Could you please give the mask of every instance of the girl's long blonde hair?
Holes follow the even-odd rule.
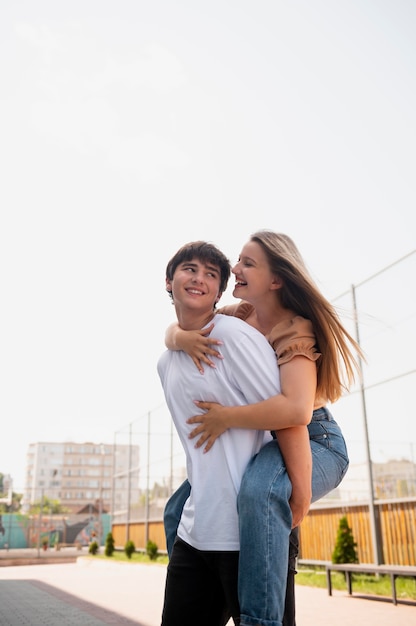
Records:
[[[282,305],[312,322],[316,340],[316,348],[321,354],[317,374],[317,396],[325,398],[330,402],[335,402],[352,383],[356,373],[360,371],[357,357],[363,355],[359,345],[343,326],[334,307],[321,293],[311,277],[300,253],[292,239],[286,235],[262,229],[251,235],[250,240],[259,243],[267,256],[271,271],[282,280],[283,285],[279,291]]]

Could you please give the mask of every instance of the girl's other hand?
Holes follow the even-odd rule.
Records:
[[[228,429],[224,424],[223,416],[225,407],[217,403],[211,402],[194,401],[197,406],[207,411],[206,413],[194,416],[187,420],[187,424],[198,424],[198,426],[192,430],[188,436],[190,439],[199,436],[194,448],[201,448],[204,444],[204,453],[208,452],[212,447],[216,439]]]

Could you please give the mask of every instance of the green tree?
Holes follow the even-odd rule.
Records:
[[[130,560],[132,555],[135,551],[135,545],[133,541],[130,540],[126,542],[124,549],[124,551],[126,555]]]
[[[19,494],[12,491],[12,499],[10,505],[5,502],[0,503],[0,514],[11,513],[18,513],[21,509],[21,501],[23,497],[23,494]],[[0,497],[5,497],[5,494],[3,495],[0,494]]]
[[[347,517],[343,516],[340,520],[337,535],[335,547],[332,556],[332,562],[341,564],[350,563],[358,563],[358,555],[356,549],[357,545],[353,536],[352,529],[349,527]]]
[[[105,555],[109,557],[111,557],[115,549],[114,540],[114,539],[111,532],[110,531],[107,535],[105,545]]]
[[[146,551],[147,555],[149,556],[150,560],[156,560],[156,559],[158,555],[158,547],[156,543],[150,540],[147,542]]]
[[[8,499],[10,494],[7,482],[6,485],[4,479],[5,475],[0,472],[0,499],[6,500],[4,502],[0,502],[0,514],[11,513],[18,512],[21,508],[21,501],[23,497],[23,494],[19,494],[12,492],[11,496],[11,500]]]
[[[29,513],[33,515],[38,514],[42,507],[42,513],[47,514],[64,514],[70,512],[64,507],[63,507],[60,501],[56,499],[55,500],[49,499],[46,495],[40,500],[36,501],[32,504],[30,508]]]

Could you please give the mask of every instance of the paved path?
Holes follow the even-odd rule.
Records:
[[[0,626],[102,626],[110,624],[124,626],[160,626],[160,619],[166,570],[165,566],[111,562],[80,557],[76,563],[0,567]],[[362,599],[348,596],[347,592],[337,592],[330,598],[325,589],[297,586],[297,626],[416,626],[416,606],[400,604],[396,606],[389,602]]]

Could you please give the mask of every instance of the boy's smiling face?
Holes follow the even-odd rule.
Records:
[[[174,303],[178,316],[180,312],[193,312],[197,315],[201,314],[212,313],[216,304],[220,298],[220,268],[212,264],[206,263],[194,258],[194,259],[180,263],[175,270],[174,275],[172,280],[166,279],[166,289],[172,293]]]

